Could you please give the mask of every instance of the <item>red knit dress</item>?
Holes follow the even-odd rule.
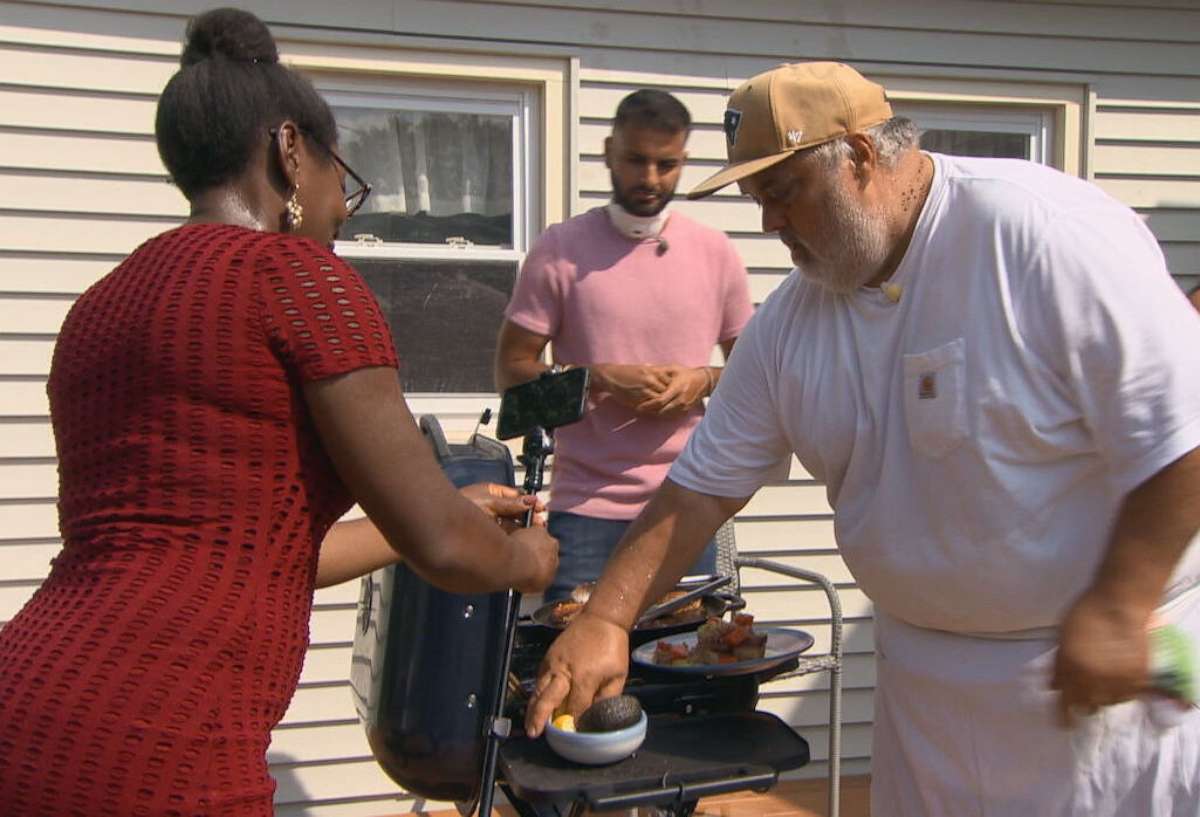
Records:
[[[389,330],[375,300],[357,273],[312,240],[223,225],[192,225],[152,238],[77,301],[58,336],[48,388],[60,470],[60,524],[64,544],[45,583],[0,634],[0,816],[270,815],[274,785],[264,761],[271,732],[293,696],[304,659],[319,543],[328,528],[353,502],[327,458],[307,413],[300,383],[370,366],[397,366]]]

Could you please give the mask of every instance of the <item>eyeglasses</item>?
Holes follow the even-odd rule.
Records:
[[[345,195],[344,199],[347,218],[353,216],[364,204],[372,189],[372,185],[365,180],[350,167],[334,149],[324,144],[309,134],[312,142],[318,144],[344,172],[347,184],[344,188]],[[278,128],[272,128],[268,130],[272,139],[277,138],[279,132]],[[348,187],[350,180],[354,182],[355,188]],[[348,188],[349,192],[345,192]]]
[[[326,150],[334,161],[345,173],[347,182],[353,181],[356,186],[345,194],[345,206],[348,218],[352,216],[362,207],[372,190],[372,186],[360,176],[331,148],[325,147]]]

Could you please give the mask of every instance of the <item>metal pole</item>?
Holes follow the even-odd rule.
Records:
[[[501,668],[497,678],[498,688],[495,697],[497,704],[488,726],[488,732],[478,814],[482,817],[490,817],[494,799],[495,773],[500,743],[507,737],[510,724],[503,717],[507,688],[507,680],[510,669],[520,609],[521,594],[514,590],[509,590],[506,599],[506,610],[505,637]],[[522,454],[519,459],[526,468],[523,489],[527,494],[535,494],[543,488],[545,460],[553,451],[553,437],[548,429],[538,426],[525,435]],[[524,524],[528,528],[533,522],[534,512],[531,508],[526,514]]]
[[[830,710],[828,808],[828,817],[839,817],[840,807],[842,668],[843,649],[842,644],[843,615],[837,590],[828,578],[818,573],[759,558],[739,556],[736,561],[738,567],[751,567],[777,573],[819,585],[826,595],[831,614],[830,680]]]

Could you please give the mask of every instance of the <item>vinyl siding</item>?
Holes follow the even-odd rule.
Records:
[[[1037,2],[942,0],[900,5],[884,0],[802,5],[788,0],[699,0],[651,5],[639,0],[360,0],[354,3],[248,1],[241,3],[271,22],[286,54],[333,53],[352,61],[362,51],[396,48],[451,52],[478,61],[547,55],[578,60],[578,88],[563,117],[576,145],[564,175],[575,179],[565,209],[574,214],[605,201],[610,188],[601,149],[616,102],[633,88],[649,84],[677,93],[697,120],[681,190],[691,186],[723,163],[725,143],[720,124],[726,94],[742,79],[784,60],[829,58],[847,61],[888,85],[935,92],[952,84],[1037,92],[1064,87],[1083,100],[1078,139],[1079,171],[1145,216],[1181,286],[1200,281],[1200,16],[1192,0],[1159,0],[1151,7],[1112,0]],[[44,389],[54,338],[74,298],[143,240],[179,222],[186,204],[166,179],[152,139],[156,95],[175,68],[184,17],[212,4],[198,0],[79,0],[73,3],[0,3],[0,519],[0,623],[10,618],[41,581],[58,546],[55,460]],[[373,762],[353,709],[347,680],[357,586],[319,590],[312,619],[312,642],[298,692],[270,748],[279,815],[392,815],[421,804],[398,790]],[[837,581],[848,621],[844,753],[847,774],[869,766],[873,676],[871,608],[837,554],[824,490],[795,464],[787,482],[764,489],[737,518],[740,550],[817,570]],[[728,191],[701,202],[678,201],[678,210],[729,233],[751,274],[752,297],[759,303],[784,277],[790,262],[777,240],[760,235],[757,208]],[[800,775],[825,774],[827,677],[820,675],[764,686],[762,707],[781,715],[811,741],[815,759]],[[750,607],[763,621],[809,628],[827,650],[829,628],[823,598],[814,590],[792,590],[774,577],[750,571],[743,577]],[[414,413],[437,413],[453,439],[465,437],[491,396],[417,397],[411,401]]]

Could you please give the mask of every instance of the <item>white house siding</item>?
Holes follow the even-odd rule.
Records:
[[[888,0],[814,4],[780,0],[694,0],[651,4],[638,0],[359,0],[353,3],[237,2],[263,16],[283,38],[348,47],[361,43],[523,56],[550,54],[578,58],[578,89],[568,126],[576,128],[577,187],[567,206],[574,213],[604,201],[609,187],[600,152],[616,102],[632,88],[651,84],[679,94],[697,119],[683,189],[718,167],[724,151],[720,122],[724,97],[740,80],[783,60],[825,58],[845,60],[893,88],[990,83],[1014,92],[1062,88],[1081,99],[1074,149],[1079,171],[1146,216],[1182,286],[1200,281],[1200,15],[1193,0],[1159,0],[1152,6],[1103,0],[1061,0],[1056,3],[944,0],[899,5]],[[142,240],[180,221],[185,203],[167,182],[151,137],[156,94],[175,68],[184,17],[215,4],[185,0],[82,0],[72,3],[0,3],[0,520],[0,622],[9,619],[43,578],[57,545],[55,462],[44,388],[55,333],[74,298]],[[381,815],[404,811],[413,805],[375,766],[355,718],[347,683],[356,586],[320,590],[312,621],[312,645],[298,694],[270,748],[280,815]],[[825,492],[796,466],[788,483],[766,488],[737,518],[740,549],[819,570],[838,582],[848,621],[844,755],[848,773],[869,768],[872,674],[870,607],[836,555]],[[730,233],[751,272],[754,298],[759,302],[786,273],[787,256],[776,241],[761,236],[754,206],[727,191],[704,202],[677,204],[684,212]],[[803,775],[825,773],[826,678],[817,676],[765,687],[763,706],[782,715],[810,740],[816,760]],[[744,575],[751,609],[763,620],[810,628],[827,647],[828,621],[818,592],[789,590],[771,577]],[[415,412],[436,412],[454,436],[465,436],[487,397],[414,397]]]

